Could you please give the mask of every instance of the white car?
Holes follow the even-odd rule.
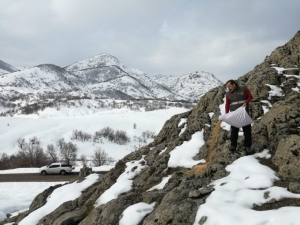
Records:
[[[53,163],[49,165],[41,167],[39,171],[40,171],[41,175],[52,174],[58,174],[65,175],[66,173],[70,173],[74,168],[73,169],[72,165],[67,164],[63,163]]]

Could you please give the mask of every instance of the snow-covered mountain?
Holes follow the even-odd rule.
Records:
[[[88,83],[87,89],[91,89],[93,94],[100,94],[107,97],[107,96],[112,95],[116,98],[124,98],[124,96],[131,96],[131,98],[144,98],[157,99],[180,100],[188,100],[162,85],[157,83],[151,79],[143,72],[137,69],[127,68],[116,58],[107,54],[101,54],[91,58],[78,62],[69,66],[65,67],[66,70],[79,76],[84,79],[84,81]]]
[[[50,64],[44,64],[30,68],[23,68],[19,70],[8,64],[0,61],[0,65],[3,72],[0,76],[0,113],[14,114],[16,111],[29,113],[35,111],[40,108],[48,107],[48,103],[63,101],[73,99],[89,99],[93,98],[102,99],[121,99],[125,100],[142,99],[152,99],[174,101],[196,101],[208,90],[222,84],[212,74],[203,72],[174,77],[161,75],[155,79],[152,79],[143,72],[137,69],[125,67],[118,59],[113,56],[106,54],[100,54],[88,59],[75,63],[64,68]]]
[[[18,69],[17,69],[11,65],[1,60],[0,61],[0,75],[14,72],[18,71]]]
[[[218,86],[224,84],[219,80],[211,73],[200,71],[201,72],[196,71],[196,72],[179,76],[166,75],[166,76],[160,74],[153,77],[154,81],[163,85],[164,85],[174,92],[185,97],[186,98],[193,101],[199,101],[200,97],[202,96],[211,89]]]
[[[8,74],[5,74],[0,77],[0,92],[2,96],[10,95],[12,92],[25,94],[28,93],[34,93],[57,92],[67,92],[79,90],[84,87],[85,87],[86,83],[81,80],[80,78],[73,74],[66,71],[62,68],[55,65],[48,64],[44,64],[28,69],[23,70]]]

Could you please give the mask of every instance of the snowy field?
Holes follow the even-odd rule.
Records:
[[[4,182],[0,183],[0,221],[6,218],[6,214],[10,214],[21,210],[28,209],[34,197],[49,187],[52,186],[65,183],[66,182]]]
[[[0,148],[2,153],[4,152],[10,155],[18,152],[17,139],[24,138],[28,142],[29,138],[36,136],[40,141],[43,148],[45,151],[48,144],[52,144],[57,147],[57,141],[63,137],[66,142],[70,141],[73,130],[77,129],[88,133],[93,134],[105,127],[110,127],[115,130],[122,130],[127,132],[132,141],[125,145],[119,145],[103,139],[103,144],[91,142],[85,142],[73,141],[78,147],[78,156],[84,154],[88,156],[93,154],[94,149],[99,145],[112,157],[117,160],[122,158],[131,152],[134,145],[139,144],[134,141],[134,136],[140,136],[142,132],[148,130],[158,134],[165,122],[173,115],[189,111],[186,108],[173,108],[146,112],[138,111],[132,111],[124,108],[102,111],[85,112],[80,114],[74,114],[67,108],[58,112],[55,108],[53,111],[43,111],[40,115],[36,115],[8,117],[4,117],[0,118]],[[134,123],[137,125],[136,129],[132,128]],[[78,113],[81,109],[76,109]]]

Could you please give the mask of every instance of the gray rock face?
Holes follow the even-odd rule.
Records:
[[[300,183],[295,182],[291,182],[289,185],[288,191],[289,190],[291,192],[298,194],[300,193]]]
[[[224,168],[240,156],[236,154],[230,154],[228,150],[229,146],[230,132],[222,129],[218,135],[211,163],[201,170],[194,168],[190,169],[181,167],[173,168],[168,168],[169,153],[177,146],[181,145],[184,141],[188,141],[195,132],[203,130],[206,143],[200,149],[194,159],[201,159],[206,158],[210,142],[211,134],[220,114],[219,105],[223,103],[225,92],[224,86],[220,86],[211,90],[202,97],[200,102],[190,111],[171,117],[165,124],[153,142],[135,152],[131,153],[118,162],[113,170],[101,177],[97,183],[83,192],[79,198],[71,202],[64,203],[52,213],[41,219],[40,224],[69,224],[92,225],[100,224],[113,225],[118,224],[123,211],[129,206],[139,202],[151,203],[156,202],[154,210],[144,218],[140,225],[164,225],[171,224],[176,225],[183,224],[188,225],[194,223],[197,210],[200,205],[205,203],[206,199],[213,190],[209,185],[214,179],[219,179],[229,174]],[[296,83],[292,80],[300,78],[284,76],[270,66],[275,63],[283,67],[294,65],[300,66],[299,58],[300,48],[300,32],[287,44],[278,48],[259,65],[251,71],[238,79],[239,84],[248,86],[254,97],[250,107],[250,113],[255,121],[252,127],[253,146],[258,152],[268,148],[273,157],[270,162],[278,167],[278,176],[287,180],[295,178],[299,180],[300,170],[299,162],[300,124],[300,94],[295,88]],[[141,159],[143,154],[148,166],[139,173],[133,180],[132,189],[107,203],[96,208],[93,207],[94,203],[104,191],[111,187],[125,169],[127,162]],[[171,174],[172,176],[162,190],[146,191],[161,182],[163,178]],[[273,85],[282,90],[282,96],[270,96],[271,87],[267,85]],[[187,127],[184,133],[179,136],[182,127],[177,127],[181,118],[187,118]],[[243,136],[238,138],[238,147],[243,146]],[[289,189],[297,191],[299,186],[291,184]],[[202,217],[199,224],[205,224],[208,218]],[[268,203],[275,204],[277,200],[271,199]],[[266,106],[270,110],[265,114],[263,114]],[[264,197],[269,198],[268,193],[264,193]],[[214,113],[211,118],[208,113]]]
[[[92,168],[90,167],[86,167],[88,166],[84,165],[83,168],[80,169],[79,178],[80,180],[85,179],[83,178],[89,175],[92,174]]]
[[[278,174],[283,178],[287,178],[289,177],[297,179],[300,177],[300,172],[299,168],[300,164],[300,136],[298,135],[289,135],[291,136],[284,137],[281,139],[278,145],[276,153],[273,159],[274,164],[278,166],[279,170]]]

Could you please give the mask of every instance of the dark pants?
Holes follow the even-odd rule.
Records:
[[[244,146],[247,147],[251,147],[252,143],[251,128],[251,124],[249,125],[242,127],[244,134]],[[240,129],[232,126],[231,127],[231,146],[236,147],[237,147],[237,142],[239,130]]]

